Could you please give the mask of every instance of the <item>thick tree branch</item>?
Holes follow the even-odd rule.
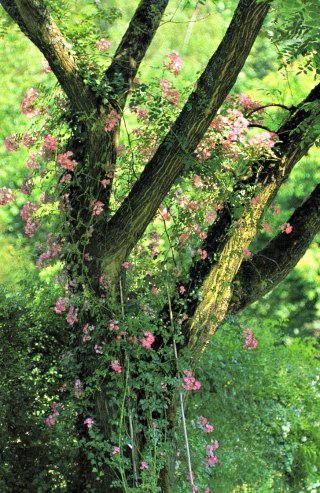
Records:
[[[191,320],[184,328],[186,341],[198,357],[230,309],[229,305],[233,294],[233,283],[243,261],[243,252],[250,244],[256,234],[260,220],[263,216],[264,212],[277,193],[280,187],[290,173],[294,165],[303,157],[319,135],[318,119],[320,110],[319,105],[312,107],[311,103],[318,102],[319,98],[320,85],[317,85],[279,129],[279,135],[282,140],[274,148],[277,159],[270,159],[255,168],[259,170],[252,180],[259,179],[260,191],[257,195],[257,204],[247,203],[245,212],[242,218],[235,223],[228,214],[224,213],[220,216],[218,223],[211,228],[219,234],[214,239],[213,248],[207,247],[210,254],[205,266],[198,268],[196,264],[191,271],[194,276],[192,290],[197,293],[201,287],[201,302],[193,301],[189,307],[188,314]],[[213,261],[213,256],[219,254],[218,260]],[[212,238],[212,232],[209,232],[208,239]]]
[[[234,281],[233,295],[230,303],[229,312],[235,312],[256,301],[273,289],[283,280],[298,262],[305,253],[316,234],[320,231],[320,183],[308,198],[293,214],[287,221],[293,226],[293,230],[291,234],[280,233],[269,242],[267,246],[253,256],[252,261],[247,261],[243,263]]]
[[[235,82],[249,54],[270,7],[270,0],[258,3],[254,0],[240,0],[228,29],[222,41],[197,83],[196,89],[192,93],[178,118],[160,146],[155,155],[148,164],[127,198],[111,220],[107,230],[107,237],[113,240],[107,242],[106,255],[106,268],[108,272],[117,269],[119,265],[128,254],[141,236],[164,198],[183,169],[185,161],[194,150],[206,131],[211,121]]]
[[[112,61],[105,73],[104,79],[111,88],[111,95],[112,99],[116,99],[116,106],[123,109],[129,89],[133,80],[149,46],[159,26],[163,14],[167,6],[169,0],[141,0],[135,13],[116,51]]]
[[[317,126],[318,113],[313,114],[312,121],[310,119],[310,112],[306,110],[306,103],[308,103],[320,100],[320,84],[318,84],[301,103],[297,106],[295,110],[276,131],[278,135],[282,136],[282,140],[278,142],[274,148],[274,153],[278,157],[278,161],[274,159],[264,161],[262,169],[259,162],[251,164],[252,169],[258,170],[261,182],[271,181],[276,179],[276,175],[280,172],[280,176],[279,187],[283,182],[285,177],[287,177],[292,168],[307,152],[319,135],[319,130]],[[195,291],[199,290],[205,278],[209,273],[212,266],[212,262],[214,257],[221,253],[222,248],[227,240],[228,231],[232,223],[232,206],[227,204],[225,208],[220,212],[217,221],[207,230],[207,237],[200,248],[207,250],[208,257],[205,261],[201,260],[197,260],[191,268],[189,273],[190,283],[188,289],[190,291]],[[190,318],[194,314],[195,302],[188,306],[188,314]],[[306,134],[304,135],[298,134],[293,130],[302,126],[304,126]],[[238,184],[239,192],[248,182]],[[258,177],[255,173],[251,178],[251,182],[255,182]],[[290,166],[283,167],[285,160],[290,161]],[[308,121],[310,126],[303,125]]]
[[[61,86],[67,95],[72,105],[78,112],[88,116],[96,109],[96,102],[94,94],[90,91],[89,87],[85,85],[78,69],[75,58],[71,50],[51,16],[42,0],[18,0],[14,1],[2,0],[2,4],[4,8],[14,21],[17,22],[20,28],[39,49],[48,61]]]

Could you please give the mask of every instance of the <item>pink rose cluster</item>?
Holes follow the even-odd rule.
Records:
[[[154,335],[149,331],[145,331],[144,333],[144,337],[140,340],[143,347],[147,348],[151,348],[152,344],[154,343],[155,339]]]
[[[37,263],[38,268],[41,269],[43,266],[44,261],[50,258],[54,258],[57,257],[61,250],[62,243],[57,239],[59,238],[55,237],[52,233],[48,234],[47,239],[46,251],[40,254]],[[39,251],[45,249],[44,245],[42,244],[41,243],[38,247]]]
[[[38,97],[39,93],[38,89],[33,88],[29,88],[26,92],[21,107],[22,111],[27,117],[32,118],[36,116],[41,114],[41,111],[35,107],[36,101]]]
[[[273,132],[264,131],[266,132],[262,132],[255,135],[249,139],[248,144],[254,146],[259,150],[269,150],[273,148],[279,138],[277,134]]]
[[[104,207],[104,203],[100,201],[97,201],[93,204],[92,209],[92,215],[95,216],[99,216],[103,211]]]
[[[214,427],[210,424],[209,423],[208,419],[202,416],[201,415],[197,423],[198,427],[202,430],[207,433],[210,433],[214,431]]]
[[[112,110],[107,116],[104,129],[106,132],[110,132],[120,124],[121,116],[116,110]]]
[[[206,467],[210,467],[214,465],[218,462],[218,457],[216,456],[214,451],[219,447],[219,443],[216,439],[213,443],[214,444],[208,444],[206,447],[207,450]]]
[[[288,222],[283,223],[280,227],[281,229],[281,230],[285,232],[287,234],[288,234],[292,233],[293,229],[293,226]]]
[[[56,150],[59,144],[59,140],[58,137],[54,137],[53,135],[49,134],[47,136],[46,134],[44,141],[43,150],[47,152],[54,151]]]
[[[100,51],[104,51],[108,50],[111,46],[111,41],[106,38],[101,38],[101,39],[96,41],[96,46]]]
[[[33,202],[27,201],[22,208],[20,212],[20,215],[26,222],[24,229],[25,233],[30,237],[33,237],[41,225],[41,223],[39,219],[33,217],[34,213],[35,212],[36,212],[39,207],[38,205]]]
[[[163,65],[177,77],[180,73],[182,66],[182,60],[177,50],[172,50],[171,53],[166,54],[165,57],[166,57],[163,61]]]
[[[94,420],[90,417],[89,417],[84,420],[84,424],[86,425],[88,429],[91,429],[94,423]]]
[[[253,330],[249,328],[244,330],[242,336],[244,340],[245,345],[244,347],[249,350],[253,350],[257,349],[258,345],[258,341],[257,339],[253,337]]]
[[[54,310],[57,314],[60,314],[66,311],[66,306],[69,301],[69,299],[65,297],[59,297],[56,302]]]
[[[196,380],[194,376],[193,377],[193,373],[191,370],[185,369],[183,372],[185,376],[183,378],[183,387],[188,391],[196,391],[200,389],[201,388],[201,384],[200,381]]]
[[[56,417],[60,414],[58,410],[59,407],[61,407],[61,404],[57,403],[54,403],[52,406],[53,413],[48,416],[45,420],[45,424],[48,426],[54,426]]]
[[[75,167],[79,164],[78,163],[76,160],[72,159],[73,153],[72,151],[66,151],[68,152],[58,154],[57,160],[60,165],[66,170],[70,171],[74,171]]]
[[[6,205],[11,202],[15,200],[15,196],[13,192],[10,188],[5,187],[1,187],[0,190],[0,205],[2,206]]]
[[[65,297],[59,297],[57,301],[56,302],[54,310],[57,314],[61,314],[65,312],[67,310],[67,306],[69,302],[69,299]],[[78,321],[77,314],[77,308],[76,310],[73,303],[70,303],[66,319],[69,325],[73,325],[74,323]]]
[[[118,360],[114,360],[111,364],[111,368],[117,373],[122,373],[122,368]]]
[[[172,85],[167,79],[163,78],[160,82],[160,86],[162,90],[163,94],[164,97],[170,101],[173,105],[177,106],[179,105],[180,97],[181,97],[179,91],[172,89]]]
[[[11,134],[13,135],[9,135],[4,141],[5,146],[8,151],[10,151],[10,152],[19,150],[20,146],[20,140],[18,135],[16,134]]]

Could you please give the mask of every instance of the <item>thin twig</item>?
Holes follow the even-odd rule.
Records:
[[[278,103],[270,104],[272,103],[265,105],[252,109],[252,110],[244,116],[247,118],[248,118],[254,113],[266,108],[271,107],[279,107],[288,111],[291,111],[291,108],[283,104]]]
[[[129,413],[129,420],[130,434],[131,438],[132,446],[131,450],[132,454],[133,470],[135,482],[135,486],[138,487],[138,478],[136,460],[135,448],[134,439],[133,420],[131,413]]]

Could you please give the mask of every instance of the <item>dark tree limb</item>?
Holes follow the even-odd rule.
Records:
[[[178,118],[153,157],[146,167],[127,198],[110,221],[105,235],[112,241],[107,241],[106,248],[106,267],[108,272],[117,268],[130,252],[143,233],[176,179],[184,168],[185,161],[194,150],[206,131],[217,111],[234,84],[249,54],[270,7],[270,0],[258,3],[254,0],[240,0],[228,29],[221,43],[209,62]]]
[[[76,111],[83,114],[87,117],[95,111],[96,107],[96,103],[95,96],[84,82],[79,72],[75,58],[71,50],[58,27],[54,21],[42,0],[18,0],[14,1],[2,0],[2,4],[5,10],[18,25],[24,33],[38,48],[49,62],[51,68]]]
[[[169,0],[141,0],[134,15],[131,20],[127,30],[124,35],[115,53],[111,63],[105,73],[104,80],[111,88],[111,97],[119,109],[123,109],[128,92],[135,76],[149,46],[159,26],[160,22]]]
[[[267,244],[267,246],[253,256],[252,261],[244,261],[234,281],[233,295],[230,303],[229,312],[236,312],[244,308],[248,305],[256,301],[273,289],[286,277],[302,257],[305,253],[316,234],[320,232],[320,183],[305,202],[297,209],[287,221],[293,226],[293,230],[290,234],[280,233]]]

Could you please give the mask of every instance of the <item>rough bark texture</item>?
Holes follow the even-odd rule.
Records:
[[[13,12],[16,18],[20,20],[19,24],[25,33],[44,55],[48,61],[60,84],[66,93],[75,110],[82,114],[86,119],[95,112],[96,106],[96,100],[90,88],[86,86],[79,72],[74,55],[51,16],[42,0],[18,0],[15,2],[9,2],[6,0],[2,4],[6,8],[8,13]]]
[[[260,251],[253,256],[252,261],[243,263],[234,281],[234,287],[229,309],[230,312],[235,312],[256,301],[273,289],[284,279],[302,257],[306,251],[316,234],[320,232],[320,183],[308,198],[292,215],[287,221],[293,226],[293,231],[288,235],[284,233],[280,233],[274,238]]]
[[[110,221],[107,227],[107,236],[113,240],[106,243],[106,270],[113,270],[123,262],[141,236],[174,182],[183,169],[186,162],[203,136],[216,113],[234,84],[248,56],[270,7],[270,1],[257,3],[253,0],[240,0],[230,25],[221,43],[196,84],[196,88],[190,96],[178,118],[153,157],[132,189],[128,197],[114,216]]]
[[[259,181],[261,190],[257,197],[258,205],[253,207],[249,202],[245,209],[245,213],[241,219],[232,225],[229,211],[232,207],[227,207],[209,233],[204,245],[209,254],[209,259],[200,268],[199,261],[191,269],[191,289],[202,289],[201,294],[202,301],[191,303],[188,313],[190,321],[184,329],[185,336],[188,344],[193,350],[195,360],[197,359],[224,318],[229,311],[229,306],[232,296],[234,279],[243,261],[243,252],[250,244],[257,232],[259,222],[264,212],[290,173],[295,164],[305,155],[318,136],[318,128],[319,108],[310,110],[308,104],[319,100],[320,94],[320,85],[317,85],[292,113],[278,130],[280,141],[274,148],[275,157],[261,164],[257,163],[251,167],[258,170],[250,181]],[[304,126],[308,123],[307,135],[301,140],[297,140],[300,126]],[[238,290],[241,290],[241,277],[238,281]],[[297,250],[301,249],[296,242]],[[218,256],[218,261],[212,260]]]
[[[158,27],[164,12],[168,4],[168,0],[142,0],[139,5],[116,51],[111,64],[105,72],[105,81],[111,88],[111,97],[117,108],[123,109],[127,96],[133,80]]]

